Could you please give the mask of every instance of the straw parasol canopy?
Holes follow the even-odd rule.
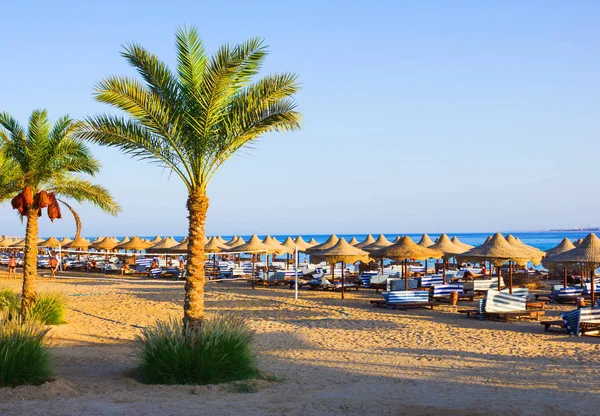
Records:
[[[163,238],[157,235],[154,239],[150,240],[149,242],[153,244],[157,244],[163,240]]]
[[[306,250],[307,253],[312,255],[313,253],[325,250],[330,248],[334,246],[339,240],[339,238],[334,234],[332,234],[324,243],[316,245],[311,247]]]
[[[572,249],[547,259],[557,263],[583,263],[596,265],[600,265],[600,240],[594,233],[590,233],[579,245]]]
[[[63,247],[67,249],[85,249],[89,248],[92,244],[90,241],[85,238],[81,237],[79,237],[74,240],[64,245]]]
[[[0,248],[7,248],[16,243],[18,241],[15,239],[13,239],[9,237],[2,237],[4,238],[0,239]]]
[[[454,236],[451,238],[451,242],[455,243],[454,244],[467,250],[474,248],[474,246],[464,243],[457,238],[459,237]]]
[[[249,240],[248,242],[235,247],[234,251],[243,252],[267,252],[272,253],[276,251],[274,248],[267,245],[263,243],[259,237],[255,233]]]
[[[440,251],[421,246],[416,243],[408,236],[404,236],[399,241],[399,242],[383,248],[371,252],[371,257],[376,258],[386,258],[394,260],[405,260],[409,259],[424,260],[431,258],[441,258],[444,254]]]
[[[59,240],[54,237],[50,237],[50,238],[38,244],[38,246],[44,247],[55,248],[59,247],[61,245],[60,244]]]
[[[229,242],[231,243],[227,245],[229,248],[228,252],[229,251],[237,251],[235,248],[241,245],[245,244],[245,240],[241,237],[235,237],[235,241]]]
[[[127,236],[126,236],[122,239],[124,240],[120,240],[119,243],[120,244],[126,243],[130,241],[130,238]]]
[[[576,246],[567,238],[563,238],[563,240],[556,246],[550,249],[546,253],[546,257],[542,262],[544,265],[554,263],[553,258],[558,255],[570,250],[574,249]]]
[[[92,248],[96,249],[97,250],[107,250],[105,251],[113,250],[118,243],[116,242],[112,239],[108,237],[107,237],[102,240],[96,243],[92,243]]]
[[[525,244],[515,237],[509,234],[506,238],[506,241],[511,245],[521,250],[535,265],[539,265],[546,254],[546,253],[542,251],[535,247]]]
[[[137,236],[134,236],[128,241],[117,245],[115,248],[121,250],[144,250],[152,246],[152,244],[144,241]]]
[[[164,237],[159,243],[155,244],[147,249],[146,248],[147,253],[161,253],[167,251],[172,248],[178,245],[179,243],[172,237]]]
[[[226,240],[219,235],[216,238],[218,243],[220,243],[222,245],[226,245]]]
[[[408,290],[409,286],[408,281],[408,270],[407,259],[425,260],[432,258],[440,259],[443,255],[443,252],[418,245],[409,236],[404,236],[396,243],[386,247],[371,252],[371,258],[382,259],[386,258],[390,259],[403,261],[403,275],[405,282],[405,290]]]
[[[383,234],[380,234],[376,240],[372,243],[368,245],[362,247],[362,249],[366,251],[371,252],[378,249],[392,245],[392,243],[388,240],[386,238]]]
[[[166,252],[179,253],[187,253],[188,247],[188,242],[185,238],[183,240],[170,248],[165,249]]]
[[[369,254],[368,252],[355,247],[349,244],[344,238],[340,238],[333,246],[320,251],[316,252],[311,255],[311,262],[318,263],[324,261],[329,264],[334,264],[340,262],[349,263],[353,263],[358,261],[367,262],[369,261]]]
[[[93,239],[92,244],[98,243],[106,238],[105,236],[101,236],[97,237],[94,241]]]
[[[312,245],[308,243],[300,236],[298,236],[294,241],[297,247],[298,247],[298,251],[304,252],[309,248],[312,246]]]
[[[478,261],[488,260],[497,266],[500,266],[508,261],[514,261],[518,264],[522,265],[527,263],[530,260],[529,255],[518,248],[511,245],[506,240],[499,232],[487,238],[485,243],[461,254],[458,258],[463,259],[474,259]]]
[[[237,241],[238,237],[237,235],[234,235],[230,240],[225,242],[224,244],[230,247]]]
[[[359,241],[354,237],[352,237],[351,240],[348,241],[348,244],[355,246],[355,245],[359,244]]]
[[[273,253],[280,255],[281,254],[290,254],[294,251],[293,250],[291,251],[280,243],[276,239],[269,235],[267,235],[263,241],[263,245],[264,244],[274,249]]]
[[[444,254],[444,257],[449,258],[453,257],[458,254],[464,253],[467,249],[459,246],[453,243],[448,236],[444,233],[438,238],[437,242],[427,248],[435,250],[440,251]]]
[[[68,237],[64,237],[60,242],[63,247],[67,244],[73,241],[73,240]]]
[[[317,246],[315,245],[319,245],[319,244],[314,237],[310,239],[307,243],[312,247]]]
[[[25,239],[21,239],[23,240],[17,240],[13,241],[13,243],[8,247],[11,248],[24,248],[25,246]]]
[[[204,249],[205,253],[217,253],[225,251],[227,251],[229,248],[224,245],[220,243],[216,237],[211,237],[207,243],[205,245]]]
[[[582,238],[580,238],[576,240],[573,243],[573,245],[577,247],[578,246],[584,241]]]
[[[374,237],[370,234],[362,241],[354,246],[360,249],[361,249],[375,242],[375,241]]]
[[[292,239],[289,235],[281,245],[286,248],[286,249],[292,253],[295,252],[296,248],[298,248],[298,251],[302,251],[296,244],[293,239]]]
[[[429,234],[423,234],[421,238],[417,244],[418,245],[422,247],[429,247],[434,244],[434,243],[428,235]]]

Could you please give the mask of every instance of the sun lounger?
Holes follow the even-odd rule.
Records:
[[[179,279],[185,278],[186,274],[186,269],[180,269],[175,267],[173,268],[167,268],[165,271],[164,276],[167,277],[173,277]]]
[[[587,332],[600,331],[600,308],[591,308],[587,307],[585,308],[581,308],[561,314],[561,316],[567,329],[571,335],[578,336],[584,335]]]
[[[160,267],[152,269],[148,272],[148,276],[154,278],[155,278],[161,277],[163,271],[164,270]]]
[[[433,274],[435,275],[422,276],[421,279],[421,287],[426,288],[428,288],[434,285],[442,285],[443,283],[443,275],[439,274]]]
[[[575,302],[577,298],[582,296],[585,288],[577,287],[572,287],[562,288],[557,290],[555,289],[552,293],[552,303],[560,303]]]
[[[432,310],[435,304],[429,300],[429,291],[392,291],[390,292],[383,292],[382,295],[384,298],[383,302],[381,301],[370,301],[375,306],[384,306],[390,308],[400,308],[404,309],[422,307],[430,307]]]
[[[401,291],[405,291],[405,283],[404,279],[398,278],[388,278],[387,281],[387,286],[386,288],[388,292]],[[419,278],[408,278],[408,289],[417,289],[419,286]]]
[[[436,284],[432,286],[430,290],[432,299],[437,301],[446,300],[450,298],[452,292],[457,292],[459,299],[473,300],[474,294],[465,294],[463,290],[463,283],[452,283],[447,285],[440,284]]]
[[[360,283],[363,287],[368,288],[372,287],[371,286],[371,278],[376,276],[378,275],[378,271],[362,271],[359,278],[360,279]]]
[[[461,310],[458,312],[467,314],[467,316],[477,316],[480,320],[491,319],[507,321],[510,318],[532,318],[537,319],[545,313],[542,309],[528,309],[526,298],[523,296],[502,292],[492,289],[488,290],[485,300],[481,298],[477,309]]]
[[[512,292],[513,295],[522,296],[526,298],[528,297],[529,293],[529,289],[527,288],[521,288],[513,287]],[[509,289],[507,288],[501,290],[502,293],[509,293]]]

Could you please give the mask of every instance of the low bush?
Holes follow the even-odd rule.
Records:
[[[35,302],[25,316],[26,320],[33,320],[45,325],[57,325],[65,323],[66,303],[64,297],[59,294],[51,293],[46,293],[38,296]],[[8,320],[16,319],[20,315],[21,296],[9,290],[0,290],[0,310]]]
[[[242,319],[227,315],[210,318],[203,321],[201,329],[197,331],[185,329],[180,321],[172,319],[164,322],[157,322],[155,326],[143,329],[142,334],[138,336],[140,363],[138,372],[143,382],[151,384],[212,384],[252,378],[259,374],[255,365],[255,356],[253,352],[253,334],[246,322]]]
[[[48,330],[36,322],[30,321],[23,323],[18,319],[0,321],[0,386],[35,385],[44,383],[51,377],[53,372],[51,359],[46,342]]]

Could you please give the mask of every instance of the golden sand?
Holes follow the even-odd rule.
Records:
[[[243,282],[208,283],[205,304],[209,313],[230,313],[246,317],[255,331],[261,369],[280,378],[277,382],[256,381],[256,393],[237,393],[231,384],[216,386],[147,386],[133,379],[136,359],[133,340],[140,327],[152,324],[155,320],[182,315],[183,282],[117,280],[39,280],[39,290],[63,293],[68,299],[68,324],[52,328],[52,350],[56,363],[56,380],[39,387],[0,388],[0,414],[119,414],[132,415],[155,414],[188,414],[313,415],[327,414],[362,415],[578,415],[597,414],[600,395],[600,337],[573,338],[565,334],[549,334],[536,322],[501,323],[468,319],[448,304],[437,309],[404,311],[372,308],[367,300],[381,298],[372,291],[349,292],[343,302],[337,293],[300,291],[300,300],[294,302],[293,291],[286,288],[251,288]],[[1,279],[0,288],[20,289],[20,281]],[[573,306],[550,306],[549,318]]]

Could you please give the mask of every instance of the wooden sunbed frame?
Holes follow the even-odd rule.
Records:
[[[503,312],[484,312],[483,314],[490,319],[495,320],[506,322],[511,318],[529,318],[538,320],[541,316],[545,315],[545,311],[542,309],[530,309],[525,311]],[[475,318],[479,316],[479,309],[469,309],[467,310],[459,310],[458,313],[463,313],[467,315],[467,317],[473,317]]]
[[[380,299],[376,300],[371,300],[370,303],[375,307],[383,307],[388,308],[401,309],[406,310],[410,308],[418,308],[420,307],[429,308],[433,310],[436,303],[431,301],[425,302],[401,303],[403,304],[387,304],[385,299]]]

